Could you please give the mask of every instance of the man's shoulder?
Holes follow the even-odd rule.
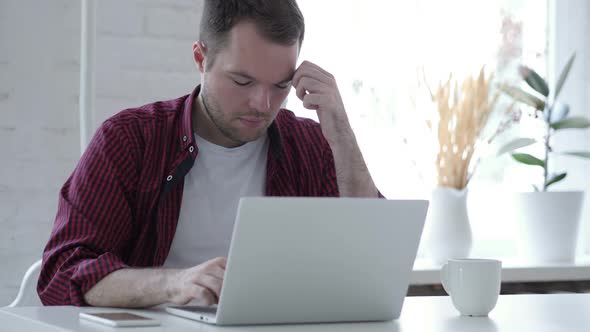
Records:
[[[146,124],[146,122],[167,122],[172,119],[180,117],[185,104],[185,100],[190,96],[186,95],[181,97],[169,100],[154,102],[137,107],[133,107],[122,110],[105,120],[105,124],[108,124],[117,126],[122,125]]]
[[[285,109],[281,109],[275,119],[278,129],[282,137],[286,139],[303,140],[313,140],[324,139],[321,130],[320,124],[312,119],[300,117],[296,116],[292,111]]]

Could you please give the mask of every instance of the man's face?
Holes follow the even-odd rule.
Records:
[[[214,128],[208,128],[220,142],[215,143],[227,146],[237,146],[255,140],[263,135],[276,116],[291,87],[291,79],[294,73],[299,50],[299,46],[297,42],[290,46],[285,46],[268,41],[258,34],[254,24],[250,22],[240,22],[229,33],[227,45],[216,55],[213,65],[208,67],[206,71],[202,71],[202,84],[201,97],[205,106],[204,109]]]

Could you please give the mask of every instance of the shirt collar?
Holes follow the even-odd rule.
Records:
[[[198,85],[185,101],[182,117],[182,127],[180,131],[180,141],[182,150],[189,150],[193,158],[195,158],[197,152],[195,139],[193,134],[194,132],[192,124],[192,111],[194,103],[201,89],[201,85]],[[281,137],[279,121],[276,120],[281,116],[282,109],[269,127],[267,131],[270,143],[269,149],[273,157],[277,160],[281,158],[283,154],[283,141]],[[190,151],[190,147],[193,147],[193,151]]]
[[[273,122],[269,127],[267,131],[269,139],[269,149],[273,157],[277,160],[281,159],[283,152],[283,143],[280,132],[279,124],[276,118]],[[277,118],[281,115],[279,114]],[[281,110],[279,113],[283,111]]]
[[[192,111],[194,102],[200,91],[200,85],[198,85],[193,91],[187,99],[185,100],[182,117],[182,126],[180,132],[180,145],[182,148],[182,150],[186,150],[196,146],[194,137],[193,133],[194,131],[192,127]],[[192,156],[196,158],[196,154]]]

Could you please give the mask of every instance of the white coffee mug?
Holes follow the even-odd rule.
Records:
[[[449,259],[447,263],[442,267],[441,274],[441,278],[442,284],[446,292],[451,296],[453,304],[458,311],[463,315],[470,316],[487,316],[490,311],[495,307],[500,291],[501,283],[501,261],[489,259]]]

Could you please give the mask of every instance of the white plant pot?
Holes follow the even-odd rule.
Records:
[[[465,258],[469,256],[472,246],[472,233],[468,217],[466,201],[467,195],[467,189],[462,190],[446,187],[438,187],[433,190],[425,228],[424,247],[424,251],[428,258],[437,264],[446,263],[448,259],[455,258]]]
[[[575,258],[581,210],[584,196],[584,192],[580,191],[570,192],[537,192],[517,193],[514,202],[514,212],[519,229],[518,248],[521,258],[530,263],[563,262],[573,262]]]

